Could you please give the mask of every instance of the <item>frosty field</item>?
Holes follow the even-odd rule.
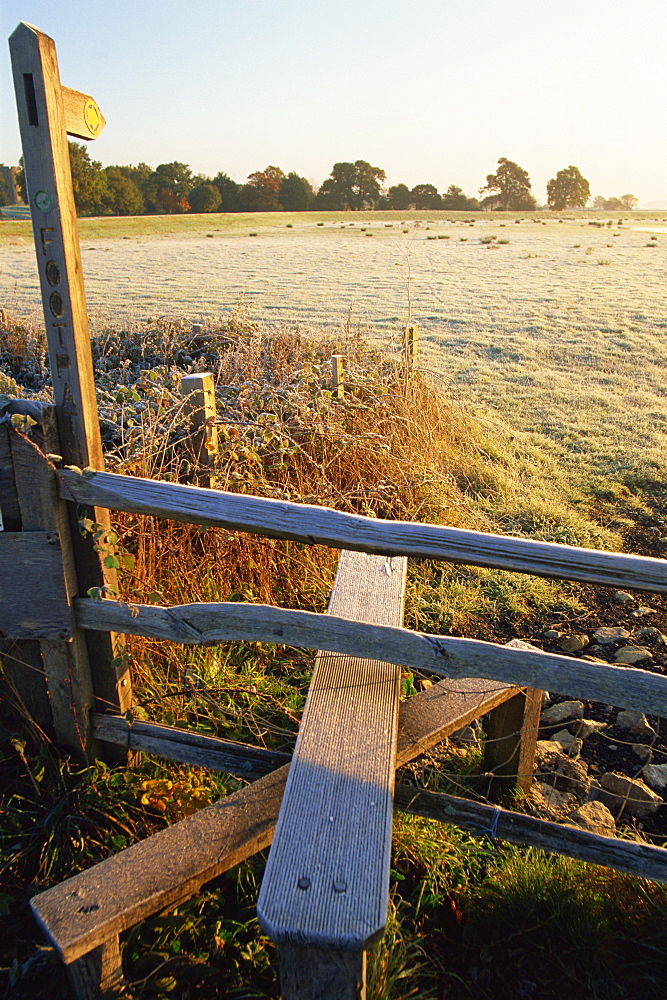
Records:
[[[638,479],[664,477],[667,451],[667,227],[663,218],[613,220],[611,227],[582,218],[568,220],[524,218],[394,221],[347,216],[344,221],[278,216],[239,220],[235,228],[217,228],[224,217],[210,216],[210,230],[189,234],[90,239],[82,226],[81,245],[89,308],[94,327],[131,325],[166,314],[198,321],[228,315],[243,298],[251,318],[269,326],[283,324],[344,339],[346,329],[395,350],[407,319],[420,327],[420,365],[432,371],[450,395],[471,405],[477,415],[513,441],[528,465],[555,458],[568,471]],[[13,315],[40,314],[33,246],[28,236],[0,247],[2,305]]]

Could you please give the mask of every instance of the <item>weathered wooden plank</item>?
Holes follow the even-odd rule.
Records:
[[[67,977],[75,1000],[110,1000],[126,996],[118,935],[114,935],[111,939],[84,956],[67,966]]]
[[[272,837],[288,770],[287,765],[212,805],[33,898],[31,906],[38,922],[65,963],[73,962],[149,915],[174,906],[193,895],[204,883],[268,846]]]
[[[55,638],[66,639],[72,636],[72,623],[65,587],[59,538],[55,531],[0,532],[0,565],[4,568],[0,574],[0,638]]]
[[[124,716],[92,713],[93,734],[96,738],[125,748],[129,751],[143,751],[169,759],[249,778],[259,777],[289,762],[291,755],[207,736],[155,723],[128,722]],[[396,767],[408,762],[516,694],[518,689],[486,680],[462,678],[456,681],[444,680],[400,703]]]
[[[20,715],[36,724],[49,738],[54,738],[53,720],[49,695],[39,641],[35,640],[0,641],[0,653],[9,699]]]
[[[466,828],[477,834],[492,834],[495,838],[538,848],[660,882],[667,883],[667,849],[593,834],[574,826],[553,823],[515,812],[439,793],[426,792],[405,784],[398,784],[395,793],[395,805],[399,810],[441,822]]]
[[[271,843],[288,770],[286,765],[241,790],[33,898],[30,903],[36,919],[64,962],[71,963],[151,914],[176,906],[199,890],[202,885]],[[447,795],[420,791],[412,786],[400,784],[395,788],[395,808],[481,833],[495,829],[497,838],[531,846],[667,883],[667,849],[593,835],[573,827],[559,825]]]
[[[315,948],[290,944],[281,944],[279,951],[281,994],[283,1000],[355,1000],[366,995],[366,952],[344,951],[328,948]]]
[[[414,758],[416,746],[424,753],[447,737],[499,706],[517,693],[518,688],[479,678],[460,678],[456,680],[444,679],[402,702],[399,711],[399,728],[396,761],[397,767]]]
[[[319,652],[302,718],[277,828],[257,903],[259,923],[274,941],[285,943],[361,951],[381,936],[385,925],[389,886],[391,832],[400,668],[385,662]],[[329,607],[330,614],[345,613],[356,620],[402,623],[406,561],[343,551]]]
[[[0,424],[0,510],[3,527],[5,531],[11,531],[18,530],[20,526],[20,516],[9,441],[9,428],[5,425]]]
[[[60,539],[60,578],[64,584],[70,624],[69,641],[57,636],[44,636],[39,643],[49,694],[49,700],[56,740],[63,748],[68,747],[82,760],[92,751],[89,716],[93,695],[86,635],[74,627],[71,608],[71,595],[77,592],[77,579],[74,565],[69,521],[65,503],[59,497],[56,487],[55,470],[33,442],[20,433],[12,432],[10,443],[22,524],[25,532],[46,528]],[[45,445],[51,450],[58,445],[53,408],[44,406],[41,413],[41,432]]]
[[[291,755],[195,733],[159,724],[134,721],[130,723],[123,717],[94,713],[92,719],[93,731],[96,738],[124,747],[129,751],[142,751],[180,762],[253,779],[260,777],[290,762]]]
[[[316,649],[321,648],[344,654],[368,658],[375,657],[449,678],[482,677],[505,684],[567,694],[667,717],[667,677],[636,668],[597,663],[560,655],[501,646],[482,641],[424,634],[390,626],[370,625],[336,617],[250,604],[197,604],[166,608],[144,605],[125,606],[113,601],[94,602],[74,599],[76,623],[83,629],[121,629],[129,633],[185,643],[218,642],[241,639]]]
[[[59,473],[62,495],[67,499],[117,510],[153,515],[202,525],[217,526],[274,537],[282,537],[311,544],[320,543],[340,548],[389,555],[403,555],[498,568],[548,577],[585,581],[606,585],[667,593],[667,562],[660,559],[581,548],[447,527],[408,522],[380,520],[319,507],[106,473],[84,473],[67,468]]]

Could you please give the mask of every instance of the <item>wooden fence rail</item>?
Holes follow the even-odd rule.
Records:
[[[589,662],[562,655],[502,646],[483,641],[426,634],[398,627],[371,625],[327,615],[243,603],[199,604],[165,607],[83,599],[73,601],[77,627],[86,630],[121,630],[126,633],[188,644],[215,643],[241,639],[316,649],[321,648],[342,654],[374,658],[450,678],[482,677],[512,685],[536,688],[635,709],[667,718],[667,677],[633,667]]]
[[[58,473],[62,498],[77,502],[138,514],[148,514],[190,523],[255,533],[261,535],[385,555],[402,555],[489,567],[553,578],[583,581],[610,586],[667,593],[667,563],[661,559],[623,554],[413,522],[388,521],[337,511],[329,508],[205,489],[109,473],[66,469]]]

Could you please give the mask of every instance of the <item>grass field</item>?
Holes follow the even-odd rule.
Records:
[[[346,328],[390,350],[398,345],[401,327],[409,320],[420,327],[420,365],[432,371],[451,397],[472,405],[479,418],[516,438],[517,447],[533,470],[556,461],[572,477],[585,471],[616,478],[648,479],[665,471],[667,409],[664,404],[665,332],[667,328],[667,219],[661,214],[631,213],[620,219],[601,213],[563,217],[544,212],[521,217],[496,213],[348,213],[266,214],[83,219],[80,224],[84,270],[92,328],[132,326],[163,314],[197,320],[229,316],[241,300],[249,318],[274,327],[283,324],[310,334],[338,335]],[[6,221],[0,225],[2,305],[15,315],[39,314],[39,294],[29,224]]]

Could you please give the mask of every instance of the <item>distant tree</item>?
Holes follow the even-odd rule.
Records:
[[[299,176],[296,172],[291,172],[281,180],[278,196],[278,200],[284,212],[298,212],[308,210],[314,197],[314,193],[311,185],[306,178]]]
[[[637,197],[631,194],[624,194],[619,199],[623,208],[627,210],[631,210],[635,208],[638,202]]]
[[[239,198],[242,210],[251,212],[270,211],[280,211],[279,193],[281,184],[285,176],[280,168],[271,165],[266,167],[264,171],[258,171],[249,175],[246,184],[242,186],[239,192]]]
[[[201,182],[193,187],[188,195],[188,199],[190,203],[190,208],[193,213],[210,213],[217,212],[220,208],[222,199],[219,189],[210,182]]]
[[[142,186],[142,193],[146,201],[149,212],[169,214],[187,212],[190,207],[188,196],[192,187],[192,173],[189,165],[176,161],[169,163],[161,164],[147,177]]]
[[[489,192],[488,196],[481,203],[482,208],[517,211],[517,210],[530,211],[535,209],[536,203],[530,191],[531,185],[528,173],[514,162],[502,157],[498,161],[498,169],[495,174],[487,175],[487,181],[486,186],[480,189],[480,193]]]
[[[593,201],[592,207],[597,210],[616,211],[620,211],[625,207],[621,198],[615,197],[605,198],[597,195]],[[631,199],[634,196],[630,196]]]
[[[410,194],[411,202],[416,210],[435,210],[442,208],[442,198],[433,184],[418,184],[411,190]]]
[[[590,189],[589,182],[582,175],[576,166],[571,165],[557,172],[556,177],[547,182],[547,202],[550,208],[556,210],[562,210],[570,208],[583,208],[590,198]]]
[[[323,182],[313,203],[313,207],[331,210],[352,210],[356,211],[375,208],[381,198],[381,185],[386,177],[385,171],[380,168],[371,166],[367,161],[358,160],[353,163],[349,162],[341,162],[334,164],[330,177]]]
[[[7,182],[4,171],[0,171],[0,206],[6,206],[10,204],[10,197]]]
[[[224,172],[220,172],[215,177],[212,182],[220,193],[222,201],[221,207],[221,211],[228,213],[237,212],[241,211],[241,206],[239,198],[239,193],[241,185],[232,179]]]
[[[111,166],[104,169],[108,194],[107,199],[109,213],[120,216],[131,216],[143,214],[145,207],[145,203],[137,184],[124,173],[122,168]]]
[[[386,207],[391,210],[404,211],[409,210],[412,203],[410,190],[404,183],[400,183],[389,188],[385,201]]]
[[[461,188],[451,184],[442,198],[442,208],[451,211],[473,211],[479,209],[479,201],[475,198],[470,198],[466,196]]]
[[[81,216],[100,215],[110,214],[110,199],[106,175],[102,168],[101,162],[91,160],[87,148],[81,144],[68,141],[70,163],[74,196],[77,214]]]
[[[606,202],[606,199],[602,196],[599,195],[594,198],[592,205],[592,208],[596,210],[604,210]]]

